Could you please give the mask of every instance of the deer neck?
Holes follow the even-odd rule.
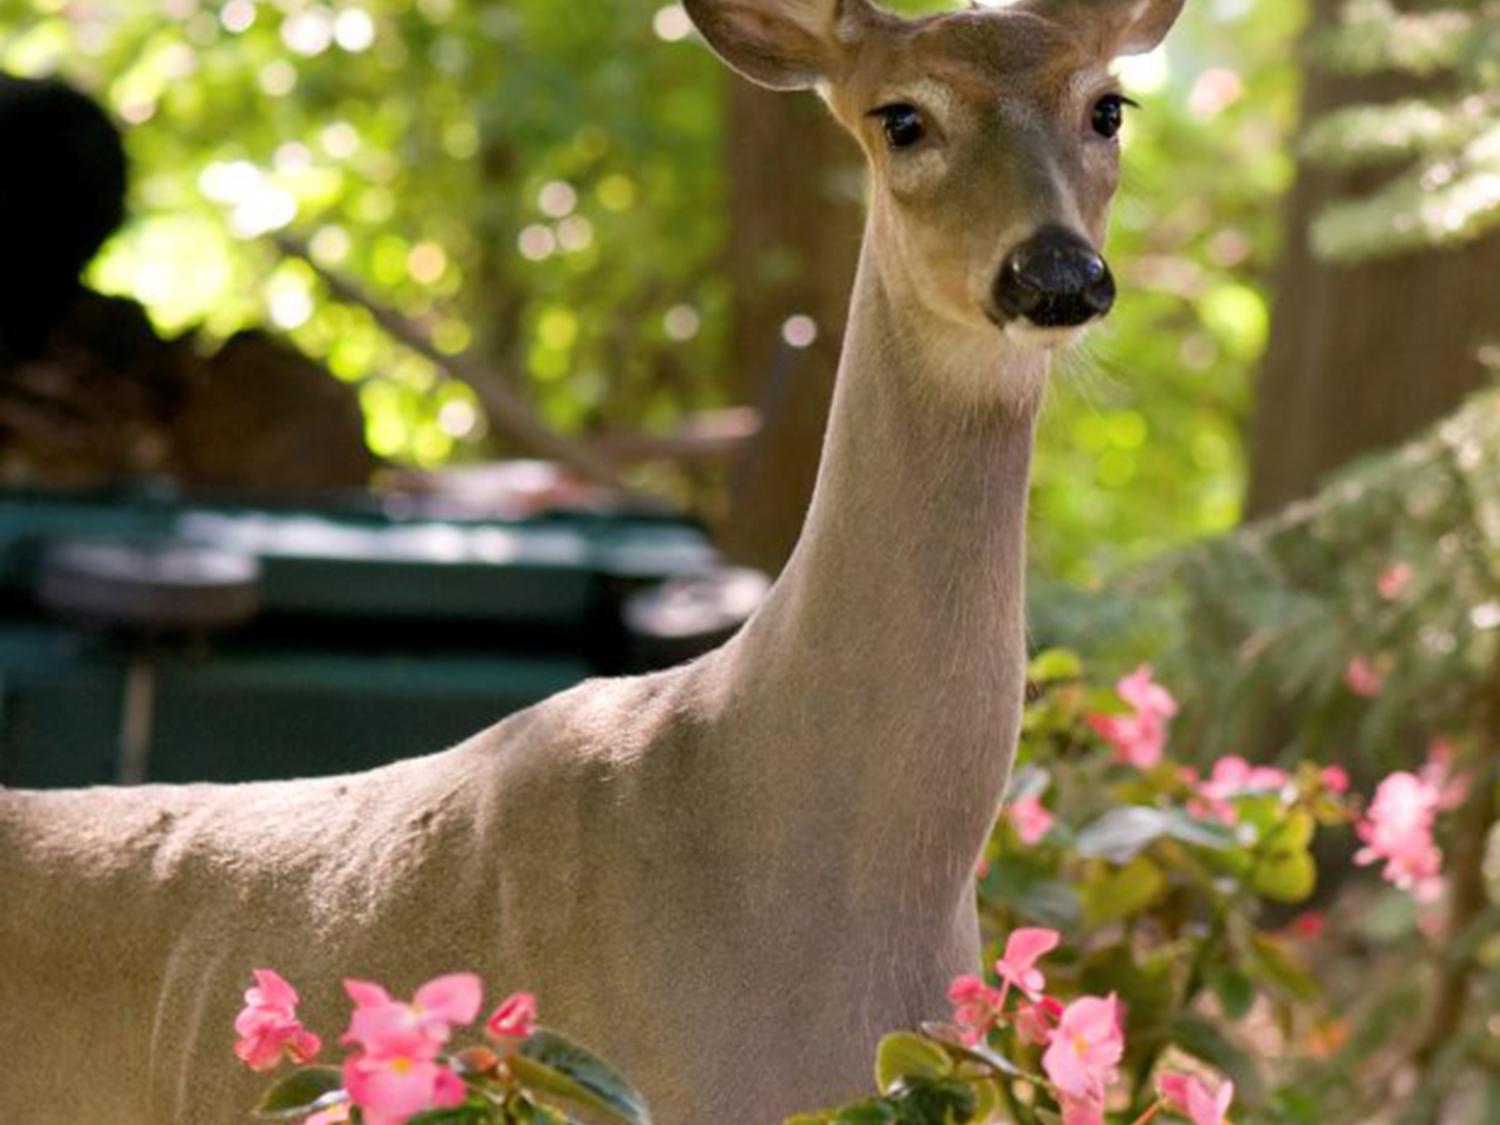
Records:
[[[909,864],[914,880],[938,894],[965,894],[1002,797],[1017,737],[1024,678],[1024,539],[1034,421],[1047,366],[1044,355],[1010,345],[998,331],[943,325],[886,277],[876,240],[866,236],[816,491],[798,548],[762,610],[726,653],[736,722],[751,735],[742,784],[760,788],[792,823],[799,808],[818,824],[823,849],[843,847],[854,867],[874,856]],[[856,888],[865,882],[846,870]]]

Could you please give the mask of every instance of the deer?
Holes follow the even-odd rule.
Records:
[[[974,871],[1004,798],[1024,697],[1025,530],[1034,433],[1053,355],[1109,312],[1117,291],[1100,249],[1119,175],[1123,96],[1110,64],[1158,45],[1184,0],[1032,0],[905,19],[860,0],[685,0],[702,38],[737,73],[776,90],[815,90],[862,148],[870,169],[868,215],[819,476],[799,546],[762,605],[735,638],[695,662],[643,677],[587,681],[442,752],[351,776],[262,783],[0,793],[0,1120],[18,1125],[239,1123],[262,1085],[231,1059],[232,1021],[252,967],[273,967],[302,990],[307,1025],[334,1028],[347,1012],[338,981],[354,975],[406,991],[437,973],[472,968],[493,988],[535,990],[543,1020],[576,1036],[633,1077],[661,1125],[760,1125],[863,1094],[879,1036],[944,1014],[948,982],[979,964]]]

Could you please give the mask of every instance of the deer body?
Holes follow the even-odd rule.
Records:
[[[1022,705],[1025,508],[1033,427],[1048,363],[1035,341],[1001,329],[989,304],[962,318],[941,306],[973,279],[961,270],[944,293],[925,293],[898,191],[873,201],[823,464],[803,541],[760,612],[730,644],[688,666],[643,678],[586,683],[440,754],[349,777],[266,784],[0,794],[0,1120],[25,1125],[214,1125],[242,1121],[264,1081],[233,1063],[231,1024],[251,967],[275,967],[303,991],[305,1022],[331,1038],[342,1031],[341,977],[376,978],[401,994],[440,972],[475,969],[493,990],[535,989],[544,1019],[600,1051],[641,1087],[660,1125],[760,1125],[865,1092],[878,1036],[943,1013],[946,983],[979,959],[972,873],[1002,796]],[[731,32],[815,15],[829,36],[848,37],[849,0],[699,0],[689,8],[721,54],[746,70],[798,54],[771,42],[746,54]],[[972,232],[992,259],[1048,218],[1080,222],[1077,200],[1056,192],[1042,218],[1017,205]],[[874,60],[887,80],[926,81],[931,58]],[[860,5],[868,29],[910,52],[904,24]],[[951,35],[973,46],[1002,16],[954,16]],[[826,96],[842,121],[859,121],[840,99],[870,98],[848,79]],[[919,193],[921,171],[883,172],[875,176]],[[959,110],[932,111],[953,138]]]

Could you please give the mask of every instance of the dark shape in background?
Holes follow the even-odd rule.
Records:
[[[8,249],[0,273],[0,482],[50,488],[101,488],[163,477],[181,486],[267,493],[329,492],[365,486],[376,463],[364,444],[362,418],[354,391],[291,347],[259,332],[242,332],[213,355],[203,356],[193,335],[167,341],[158,336],[139,303],[95,293],[80,282],[80,274],[123,218],[128,168],[119,133],[98,105],[60,81],[0,77],[0,243]]]

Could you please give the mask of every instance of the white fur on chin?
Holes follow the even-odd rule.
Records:
[[[1079,342],[1086,332],[1088,325],[1064,327],[1042,327],[1020,319],[1011,319],[1005,325],[1003,331],[1008,339],[1023,346],[1051,350]]]

